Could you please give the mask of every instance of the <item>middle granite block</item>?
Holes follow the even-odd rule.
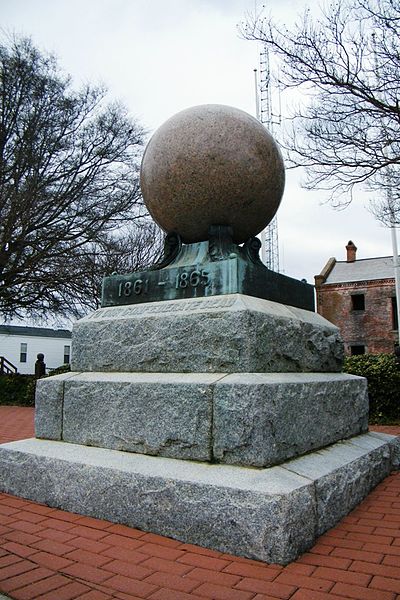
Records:
[[[210,461],[212,457],[212,446],[211,433],[213,384],[223,375],[207,374],[164,374],[161,378],[154,374],[117,374],[87,373],[66,380],[64,389],[62,438],[64,441],[125,451],[175,458]]]
[[[36,404],[36,437],[171,458],[224,463],[244,466],[267,467],[361,433],[368,430],[368,403],[365,379],[346,374],[334,373],[240,373],[236,374],[212,373],[71,373],[38,381]]]

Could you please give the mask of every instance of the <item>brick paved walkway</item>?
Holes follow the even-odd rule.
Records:
[[[281,599],[300,600],[339,600],[348,599],[371,600],[400,600],[400,472],[391,475],[370,494],[367,499],[337,526],[322,536],[311,550],[286,567],[266,564],[212,551],[127,527],[54,509],[5,494],[0,494],[0,592],[19,600],[108,600],[115,598],[122,600],[148,599],[153,600],[272,600]],[[0,442],[33,436],[33,409],[0,406]],[[379,429],[400,435],[400,427]]]
[[[34,409],[28,407],[0,406],[0,444],[27,438],[34,436]]]

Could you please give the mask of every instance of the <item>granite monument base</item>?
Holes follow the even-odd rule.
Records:
[[[338,328],[316,313],[307,310],[241,294],[229,294],[220,296],[153,302],[139,305],[115,306],[100,309],[76,322],[73,328],[73,343],[72,370],[87,372],[200,372],[204,373],[267,372],[341,372],[343,360],[343,347]]]
[[[368,402],[366,379],[343,373],[79,373],[71,373],[40,380],[37,387],[35,420],[37,437],[86,445],[166,457],[259,467],[273,466],[289,459],[367,431],[368,427]]]
[[[334,525],[366,496],[372,488],[398,466],[400,453],[399,438],[383,434],[367,433],[273,467],[261,469],[203,463],[137,454],[54,441],[31,439],[0,445],[0,491],[77,513],[105,519],[217,550],[269,562],[286,564],[311,547],[318,536]]]

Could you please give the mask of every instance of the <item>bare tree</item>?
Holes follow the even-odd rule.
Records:
[[[55,58],[38,51],[29,39],[13,38],[0,44],[0,314],[6,318],[23,315],[57,314],[62,315],[78,314],[81,307],[91,304],[91,291],[85,283],[84,267],[89,249],[96,247],[104,248],[121,225],[137,220],[144,214],[138,180],[138,165],[144,134],[142,127],[128,116],[126,108],[119,103],[106,103],[106,89],[89,85],[78,91],[74,89],[69,78],[63,75]]]
[[[290,30],[270,18],[251,16],[241,28],[244,38],[262,41],[278,59],[280,64],[278,83],[285,88],[297,88],[305,100],[305,108],[296,108],[283,144],[287,151],[291,166],[304,166],[307,174],[306,187],[330,190],[332,202],[337,205],[351,202],[354,187],[361,185],[383,193],[384,200],[375,206],[376,216],[387,224],[400,223],[400,177],[398,169],[400,162],[400,109],[399,100],[400,78],[400,0],[339,0],[321,10],[320,16],[314,16],[308,8]]]
[[[85,249],[85,253],[79,262],[82,272],[78,279],[84,280],[90,292],[86,306],[92,309],[100,306],[102,280],[104,276],[111,275],[112,273],[125,274],[140,271],[150,267],[159,261],[163,253],[164,234],[154,222],[147,219],[141,219],[132,223],[97,244],[88,245]]]

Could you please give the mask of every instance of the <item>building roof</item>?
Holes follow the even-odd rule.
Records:
[[[336,261],[324,282],[326,284],[331,284],[353,282],[375,280],[386,279],[390,279],[394,278],[394,272],[393,259],[390,255],[389,257],[380,257],[374,258],[358,259],[352,262],[342,261]]]
[[[72,334],[71,335],[71,331],[62,329],[56,329],[36,327],[15,326],[11,325],[0,325],[0,335],[4,335],[37,337],[60,338],[70,339]]]

